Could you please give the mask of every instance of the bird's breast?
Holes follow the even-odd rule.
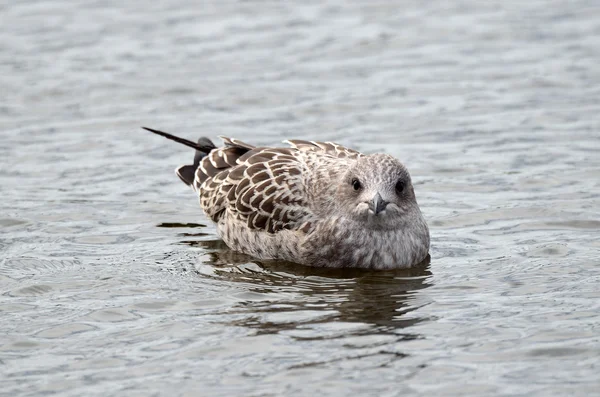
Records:
[[[429,248],[429,232],[417,229],[375,230],[363,227],[353,222],[345,222],[341,220],[337,220],[317,228],[304,244],[307,251],[308,264],[325,267],[352,267],[378,269],[389,269],[408,268],[419,263],[427,256]]]

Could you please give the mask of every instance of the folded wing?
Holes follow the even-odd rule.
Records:
[[[314,162],[321,158],[341,158],[354,159],[362,155],[359,152],[331,143],[296,140],[288,141],[292,148],[256,147],[231,138],[223,138],[225,147],[214,149],[201,160],[196,170],[193,188],[199,192],[201,206],[205,212],[213,221],[218,222],[227,210],[228,215],[245,222],[250,229],[262,230],[272,233],[285,229],[309,232],[313,229],[315,217],[307,203],[307,188],[304,183],[309,179],[306,174],[313,172]],[[306,152],[312,152],[309,157]]]

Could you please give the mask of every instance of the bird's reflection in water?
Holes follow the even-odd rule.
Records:
[[[338,269],[316,268],[280,261],[259,261],[249,256],[231,250],[220,240],[198,241],[183,240],[184,244],[200,248],[206,253],[194,267],[199,275],[242,284],[253,296],[237,305],[238,313],[250,314],[234,324],[257,329],[258,333],[275,333],[285,330],[332,322],[361,323],[372,326],[370,330],[355,331],[359,333],[373,333],[373,326],[378,334],[385,333],[411,338],[417,337],[398,331],[427,319],[407,314],[426,304],[415,298],[417,291],[430,286],[429,256],[419,265],[411,269],[388,271],[372,271],[348,268]]]

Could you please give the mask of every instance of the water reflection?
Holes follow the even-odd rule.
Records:
[[[282,261],[259,261],[249,256],[230,250],[222,240],[194,241],[187,239],[180,243],[201,249],[205,253],[194,267],[198,275],[241,284],[248,292],[236,306],[236,314],[246,314],[232,324],[257,329],[259,333],[273,333],[300,328],[308,328],[333,322],[344,323],[360,323],[369,325],[370,329],[357,330],[356,333],[391,333],[398,334],[398,330],[418,323],[427,319],[409,314],[425,303],[417,303],[415,292],[429,286],[431,278],[429,255],[419,266],[411,269],[390,271],[372,271],[357,269],[333,269],[315,268]],[[314,337],[308,333],[306,338]],[[412,338],[416,335],[404,335]]]

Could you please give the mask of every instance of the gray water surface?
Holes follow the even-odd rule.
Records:
[[[0,392],[7,396],[59,395],[66,396],[303,396],[408,396],[415,395],[590,396],[600,391],[600,4],[596,1],[456,1],[451,3],[414,1],[244,2],[73,2],[41,1],[0,2]],[[412,173],[417,197],[432,232],[431,260],[427,266],[403,272],[322,271],[281,263],[259,263],[227,249],[200,210],[195,196],[172,172],[194,156],[189,149],[138,129],[143,124],[189,137],[228,135],[256,144],[276,144],[286,138],[331,140],[368,153],[382,151],[400,158]]]

